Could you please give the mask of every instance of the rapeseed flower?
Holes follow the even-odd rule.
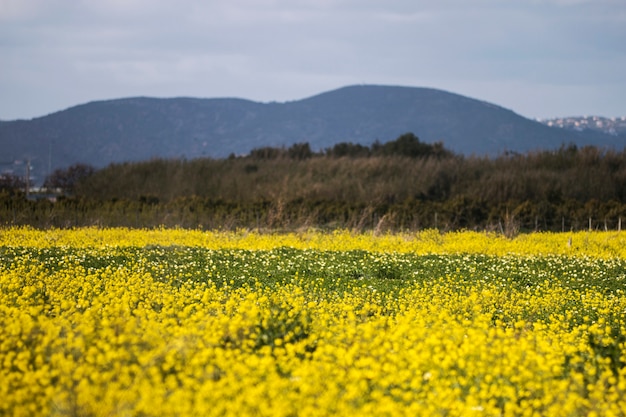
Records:
[[[218,415],[318,416],[323,415],[513,415],[626,415],[626,304],[621,236],[601,234],[574,235],[572,248],[559,243],[571,235],[547,234],[521,236],[514,240],[469,231],[445,235],[430,231],[415,235],[355,235],[351,233],[274,235],[168,230],[85,229],[41,231],[8,228],[0,233],[0,414],[21,416]]]

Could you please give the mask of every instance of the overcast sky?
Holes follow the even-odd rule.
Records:
[[[238,97],[261,101],[292,101],[351,84],[379,84],[434,87],[501,105],[531,119],[573,115],[626,116],[626,0],[181,0],[0,0],[0,120],[36,117],[89,101],[134,96],[173,97]]]

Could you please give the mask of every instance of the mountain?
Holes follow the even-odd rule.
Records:
[[[384,142],[395,139],[403,133],[413,132],[424,142],[442,141],[446,148],[462,154],[494,155],[506,151],[524,152],[530,150],[557,148],[563,144],[623,147],[626,138],[595,131],[578,131],[557,128],[525,118],[499,106],[448,92],[427,88],[360,85],[342,88],[300,100],[282,103],[263,103],[231,98],[176,98],[162,99],[141,97],[91,102],[35,119],[0,122],[0,163],[4,164],[0,169],[24,172],[24,161],[30,160],[35,182],[40,182],[53,169],[79,163],[102,167],[114,162],[143,160],[155,157],[170,158],[225,157],[232,153],[245,154],[254,148],[308,142],[313,150],[320,150],[341,142],[370,144],[377,140]]]

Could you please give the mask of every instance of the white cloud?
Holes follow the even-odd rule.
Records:
[[[564,0],[511,1],[495,0],[389,0],[233,0],[229,1],[167,0],[0,0],[0,52],[4,59],[0,71],[0,118],[30,117],[83,101],[118,95],[223,95],[245,97],[264,101],[296,99],[346,84],[371,83],[432,86],[480,97],[480,88],[487,98],[507,99],[502,104],[515,109],[515,103],[533,101],[528,96],[548,86],[581,86],[581,92],[610,79],[615,91],[620,91],[625,66],[626,10],[623,0],[568,1]],[[602,105],[570,95],[573,104],[589,107]],[[607,88],[605,102],[617,103],[618,95]],[[508,96],[490,94],[494,91],[510,91]],[[555,95],[564,90],[545,88]],[[558,105],[560,100],[543,100]]]
[[[0,0],[0,21],[6,21],[31,18],[41,14],[47,6],[47,2],[43,0]]]

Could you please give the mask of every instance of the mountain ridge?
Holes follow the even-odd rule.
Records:
[[[283,102],[258,102],[241,98],[209,98],[181,97],[169,98],[135,97],[94,101],[32,119],[0,122],[0,151],[3,170],[20,169],[5,162],[30,160],[33,167],[31,173],[39,182],[53,169],[79,163],[102,167],[114,162],[134,161],[155,158],[194,158],[203,157],[222,158],[232,154],[244,154],[255,148],[267,146],[288,146],[295,143],[308,142],[313,150],[321,150],[342,142],[370,144],[377,140],[385,142],[411,131],[424,142],[442,141],[445,147],[460,154],[493,155],[507,151],[522,152],[543,149],[555,149],[565,144],[623,147],[626,142],[626,135],[609,135],[597,130],[578,131],[551,126],[524,117],[496,104],[433,88],[372,85],[353,85],[321,93],[299,100]]]

